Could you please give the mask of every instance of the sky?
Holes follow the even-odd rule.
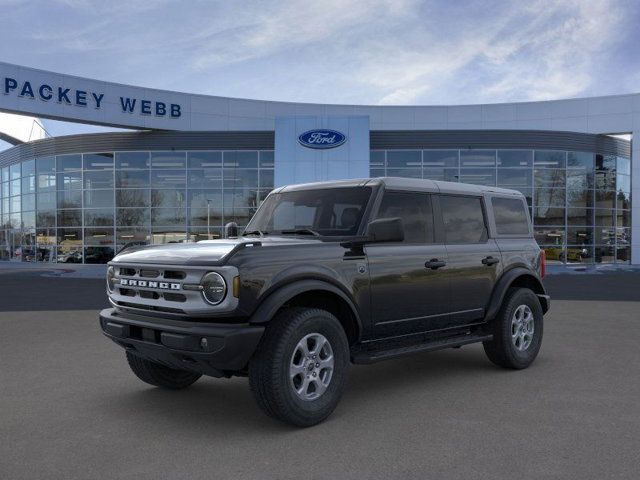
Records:
[[[423,105],[486,103],[541,100],[640,92],[640,0],[495,1],[491,0],[324,0],[316,2],[287,0],[242,1],[90,0],[0,0],[0,61],[103,80],[155,88],[232,97],[321,103]],[[45,129],[52,135],[98,131],[102,128],[45,121]]]

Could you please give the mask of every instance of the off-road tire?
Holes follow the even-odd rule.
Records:
[[[135,375],[141,380],[151,385],[174,390],[183,389],[191,385],[199,379],[202,375],[197,373],[170,368],[142,358],[126,350],[126,356],[128,364]]]
[[[327,418],[335,409],[345,388],[349,364],[349,344],[344,329],[334,315],[321,309],[313,308],[292,307],[281,310],[270,322],[249,364],[249,379],[251,391],[261,409],[270,417],[298,427],[308,427],[319,423]],[[303,400],[297,396],[291,384],[290,375],[290,362],[296,346],[307,334],[318,333],[324,336],[330,343],[334,358],[334,367],[330,383],[322,395],[314,400]]]
[[[516,369],[523,369],[528,367],[536,358],[540,349],[543,335],[543,311],[537,296],[528,288],[510,288],[505,295],[500,311],[490,324],[489,332],[493,334],[493,340],[482,342],[485,352],[490,361],[503,368]],[[522,305],[527,305],[533,314],[534,328],[533,338],[529,347],[522,351],[518,350],[512,340],[512,318],[517,308]]]

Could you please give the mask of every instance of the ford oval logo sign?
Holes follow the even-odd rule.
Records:
[[[321,149],[326,149],[338,147],[346,142],[347,138],[344,134],[334,130],[324,129],[317,129],[313,130],[310,130],[303,133],[298,137],[299,143],[308,148]]]

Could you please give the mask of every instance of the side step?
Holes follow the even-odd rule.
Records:
[[[490,334],[467,334],[444,338],[429,340],[422,343],[415,343],[408,345],[400,346],[396,343],[391,346],[387,342],[380,345],[370,345],[366,344],[355,347],[351,352],[351,359],[354,364],[370,364],[385,360],[421,352],[427,352],[456,347],[479,342],[489,341],[494,337]]]

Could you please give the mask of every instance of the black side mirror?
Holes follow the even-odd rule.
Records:
[[[369,242],[400,242],[404,240],[404,228],[401,218],[396,217],[394,218],[383,218],[374,220],[369,223],[367,229],[366,236]]]
[[[238,236],[238,227],[237,223],[233,222],[230,222],[225,225],[224,230],[224,237],[227,238],[237,238]]]

